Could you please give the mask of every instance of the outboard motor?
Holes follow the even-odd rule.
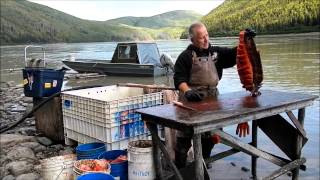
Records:
[[[163,53],[160,58],[160,62],[163,67],[166,67],[171,69],[173,73],[174,69],[174,66],[172,57],[168,54],[167,53]]]
[[[75,57],[71,54],[69,56],[69,61],[75,62],[73,61],[75,61]]]

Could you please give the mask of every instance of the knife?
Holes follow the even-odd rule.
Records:
[[[179,107],[194,111],[198,111],[197,110],[191,107],[187,106],[186,106],[181,102],[176,101],[172,101],[173,104]]]

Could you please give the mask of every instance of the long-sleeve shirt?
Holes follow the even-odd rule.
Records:
[[[219,81],[222,77],[223,71],[224,68],[228,68],[233,67],[236,63],[236,61],[237,47],[229,48],[225,47],[211,46],[209,43],[209,48],[200,50],[200,49],[191,44],[187,48],[187,49],[182,52],[178,57],[175,64],[174,69],[175,70],[174,77],[174,82],[176,90],[182,82],[187,82],[185,83],[189,84],[191,78],[192,58],[192,51],[194,51],[198,57],[201,57],[208,56],[210,51],[211,55],[212,55],[217,52],[217,62],[215,63],[219,78]]]

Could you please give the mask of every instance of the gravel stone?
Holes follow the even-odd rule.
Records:
[[[15,179],[17,180],[38,180],[39,179],[39,175],[35,173],[27,173],[29,174],[24,174],[20,175]]]
[[[53,143],[49,138],[45,137],[36,137],[37,141],[41,144],[47,146],[49,146]]]
[[[27,147],[33,149],[33,150],[39,146],[42,146],[37,142],[24,142],[26,143],[21,143],[20,146]]]
[[[35,155],[33,151],[31,151],[33,150],[27,147],[23,147],[17,146],[19,147],[14,148],[7,154],[8,158],[12,159],[13,160],[22,158],[26,158],[35,159]]]
[[[2,148],[7,145],[12,144],[18,144],[22,142],[28,142],[37,140],[33,137],[35,136],[27,136],[15,134],[1,134],[0,143],[0,145]]]
[[[8,175],[6,176],[1,180],[15,180],[15,177],[11,175]]]
[[[16,176],[26,173],[30,172],[33,169],[33,165],[28,163],[27,161],[14,161],[6,165],[6,169],[12,174],[15,176]]]

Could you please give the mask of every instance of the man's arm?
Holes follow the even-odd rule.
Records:
[[[228,68],[233,67],[236,63],[237,47],[231,48],[225,47],[211,46],[210,51],[212,53],[216,52],[217,53],[218,53],[217,61],[215,65],[216,65],[217,70],[219,78],[220,79],[222,78],[223,70],[224,68]]]
[[[190,78],[190,74],[191,66],[192,66],[191,61],[188,57],[187,53],[185,51],[179,55],[174,66],[175,73],[174,74],[174,82],[175,88],[180,90],[184,92],[191,88],[186,84],[188,83]]]
[[[216,64],[216,66],[220,67],[224,69],[224,68],[228,68],[232,67],[236,64],[237,48],[237,47],[230,48],[226,47],[212,47],[212,50],[217,52],[218,54],[218,60]]]
[[[195,90],[193,90],[189,87],[187,83],[189,82],[191,74],[192,63],[191,54],[187,54],[189,53],[186,51],[185,51],[181,54],[180,54],[175,64],[175,68],[174,81],[176,89],[178,89],[184,93],[184,97],[189,101],[200,101],[202,100],[202,96]]]

